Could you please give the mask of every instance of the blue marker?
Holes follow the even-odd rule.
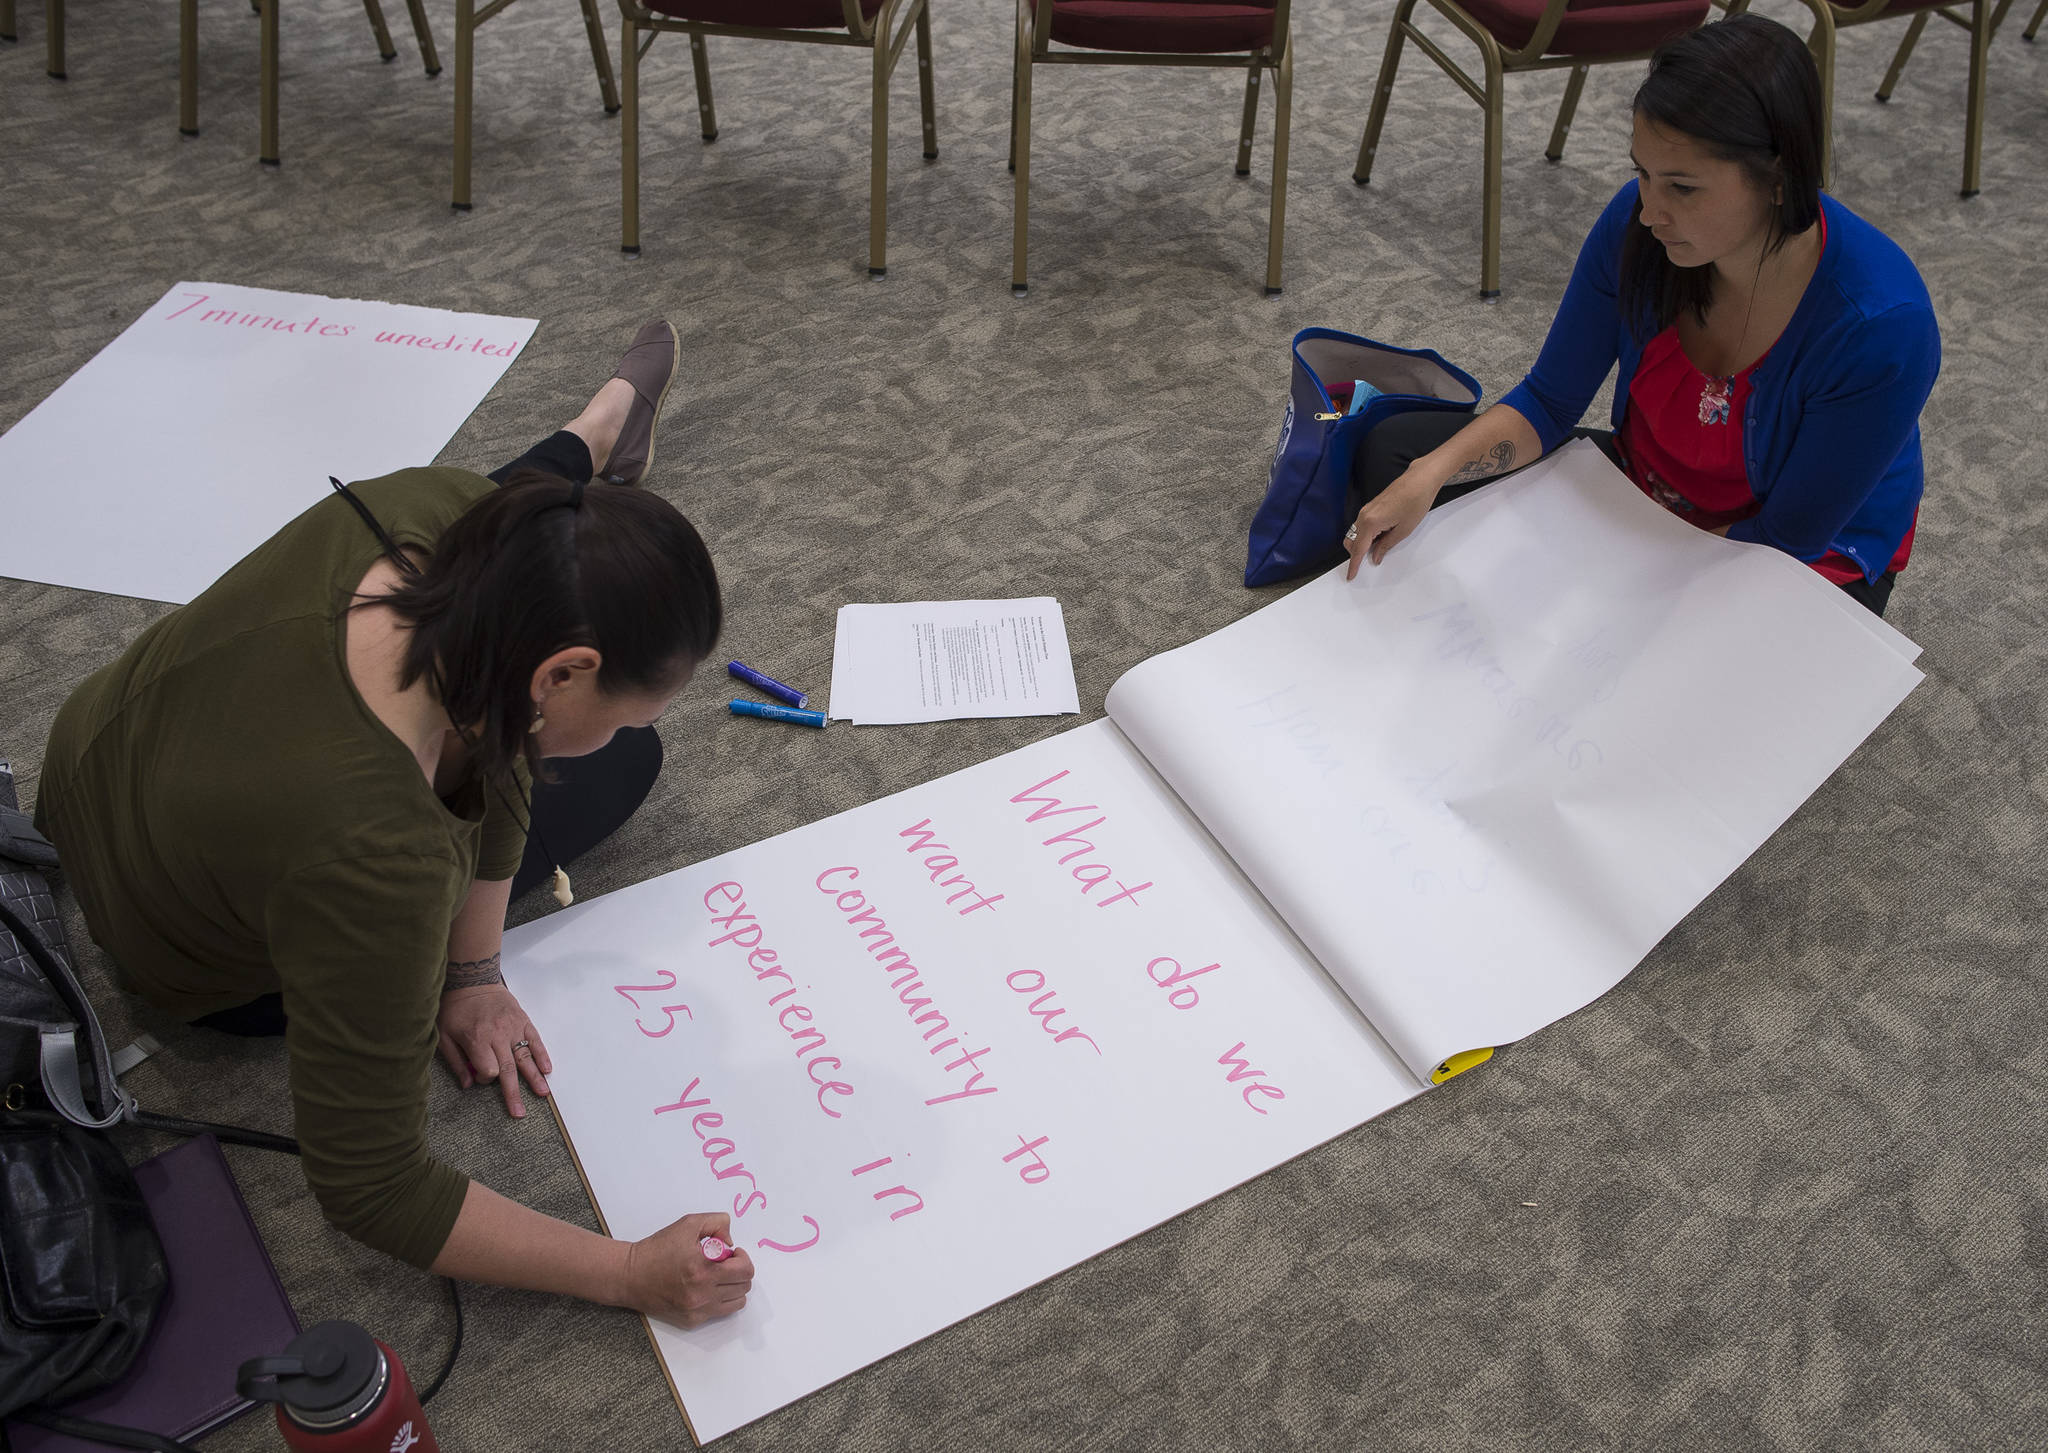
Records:
[[[729,662],[727,667],[729,675],[794,708],[807,707],[808,698],[806,694],[734,660]]]
[[[731,714],[774,720],[823,729],[827,724],[826,715],[822,712],[804,710],[733,698],[729,703]]]

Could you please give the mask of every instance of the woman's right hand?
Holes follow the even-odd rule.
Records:
[[[635,1310],[681,1328],[694,1328],[743,1308],[755,1269],[745,1250],[735,1247],[730,1257],[714,1262],[706,1258],[700,1239],[713,1235],[730,1244],[730,1217],[722,1212],[689,1215],[629,1246],[626,1264],[626,1303]]]
[[[1353,580],[1367,558],[1377,566],[1388,551],[1412,533],[1426,515],[1438,494],[1437,485],[1412,466],[1362,507],[1344,542],[1350,561],[1345,579]]]

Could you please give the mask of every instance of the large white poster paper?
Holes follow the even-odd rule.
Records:
[[[1519,1038],[1606,990],[1801,802],[1916,683],[1912,645],[1789,557],[1705,536],[1652,504],[1587,448],[1442,509],[1384,565],[1349,584],[1333,573],[1219,633],[1127,672],[1101,721],[911,791],[582,906],[507,935],[506,975],[548,1040],[558,1110],[612,1233],[637,1238],[694,1209],[729,1209],[761,1272],[743,1313],[689,1334],[655,1325],[655,1342],[700,1437],[712,1438],[1195,1204],[1416,1094],[1442,1057]]]
[[[0,439],[0,575],[183,604],[326,491],[329,474],[349,481],[431,462],[531,338],[536,321],[183,281]]]
[[[1109,712],[1411,1066],[1421,1074],[1454,1052],[1515,1041],[1610,989],[1804,801],[1921,679],[1910,642],[1789,555],[1711,537],[1653,503],[1585,442],[1432,514],[1409,541],[1348,583],[1340,569],[1209,637],[1141,663],[1111,688]]]
[[[1101,721],[930,784],[568,910],[506,936],[506,978],[541,1030],[553,1060],[553,1099],[612,1235],[638,1239],[692,1210],[725,1210],[759,1271],[744,1312],[689,1333],[652,1323],[656,1343],[698,1438],[712,1439],[1183,1211],[1369,1118],[1421,1089],[1115,729]]]

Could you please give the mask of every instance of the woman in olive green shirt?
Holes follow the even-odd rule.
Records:
[[[626,362],[571,425],[489,479],[454,469],[416,469],[349,487],[307,510],[192,602],[161,619],[65,702],[53,727],[37,804],[91,929],[129,987],[182,1016],[241,1033],[283,1030],[305,1173],[328,1219],[356,1239],[448,1276],[580,1295],[690,1325],[740,1307],[753,1274],[745,1254],[709,1263],[698,1239],[727,1231],[723,1215],[689,1216],[637,1244],[620,1243],[519,1206],[432,1159],[424,1141],[427,1081],[437,1049],[464,1082],[496,1081],[512,1114],[523,1114],[519,1083],[545,1095],[546,1046],[496,972],[505,914],[532,820],[541,859],[589,845],[573,801],[550,818],[542,759],[599,756],[618,732],[641,739],[715,644],[722,617],[715,572],[695,529],[658,495],[616,485],[639,480],[676,356],[673,329],[645,328]]]

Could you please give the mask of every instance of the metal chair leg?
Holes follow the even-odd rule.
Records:
[[[472,114],[475,23],[475,0],[455,0],[454,69],[454,148],[451,205],[456,210],[469,211],[472,207],[473,124]]]
[[[1589,70],[1589,66],[1579,65],[1572,69],[1546,152],[1546,159],[1554,164],[1560,162],[1568,134]]]
[[[0,41],[12,43],[19,40],[15,6],[15,0],[0,0]]]
[[[1263,54],[1255,52],[1252,56],[1248,69],[1243,113],[1235,171],[1238,176],[1250,175],[1250,159],[1256,124],[1259,89],[1265,58]]]
[[[1482,271],[1480,295],[1483,301],[1496,301],[1500,293],[1500,267],[1504,98],[1504,72],[1497,48],[1489,46],[1484,50],[1485,88],[1484,163],[1482,213]]]
[[[1836,32],[1827,0],[1808,0],[1816,18],[1808,40],[1808,47],[1815,57],[1820,83],[1823,125],[1821,140],[1821,185],[1824,189],[1829,183],[1832,146],[1832,102],[1834,82]]]
[[[279,139],[279,0],[261,0],[260,25],[260,88],[259,163],[275,167],[280,164]]]
[[[1879,103],[1888,102],[1907,62],[1925,28],[1931,12],[1923,10],[1914,16],[1894,56],[1879,88],[1875,94],[1875,98]]]
[[[65,48],[65,21],[64,0],[46,0],[46,72],[52,79],[67,79]]]
[[[629,17],[622,17],[621,86],[622,113],[621,122],[621,153],[622,253],[637,255],[640,250],[638,234],[639,216],[638,92],[640,50],[638,25]]]
[[[430,78],[437,76],[442,69],[423,0],[407,0],[409,16],[421,57],[425,75]]]
[[[1979,192],[1988,51],[1992,33],[1991,0],[1974,0],[1972,11],[1970,75],[1966,116],[1966,134],[1963,182],[1960,195],[1967,200]]]
[[[871,277],[880,277],[886,273],[888,111],[892,40],[887,23],[891,17],[886,7],[877,19],[872,54],[870,252],[868,272]]]
[[[607,115],[618,114],[620,107],[610,55],[601,17],[594,0],[581,0],[581,7],[593,60],[600,86],[603,108]]]
[[[1287,165],[1291,118],[1291,80],[1292,36],[1290,31],[1275,73],[1274,91],[1276,106],[1275,141],[1265,292],[1269,297],[1282,292]]]
[[[1012,92],[1011,99],[1009,145],[1007,168],[1014,175],[1016,168],[1016,156],[1017,144],[1016,125],[1019,101],[1019,63],[1013,54]],[[2048,6],[2048,0],[2043,0],[2044,6]],[[1021,15],[1017,24],[1022,25]],[[1020,6],[1025,0],[1018,0]]]
[[[387,63],[395,59],[397,53],[391,38],[379,0],[364,0],[365,11],[372,27],[380,58]]]
[[[917,59],[919,74],[921,117],[923,133],[923,158],[930,161],[938,158],[934,87],[934,74],[930,22],[930,6],[927,0],[921,5],[917,19]]]
[[[2048,0],[2043,0],[2035,12],[2029,24],[2023,33],[2023,39],[2030,43],[2034,41],[2043,21],[2044,17],[2048,17]]]
[[[1361,186],[1368,183],[1405,40],[1405,28],[1409,23],[1417,0],[1400,0],[1393,18],[1379,76],[1376,83],[1369,115],[1353,175],[1353,181]]]
[[[1012,121],[1013,197],[1013,249],[1012,292],[1021,295],[1027,291],[1029,169],[1033,40],[1030,10],[1033,0],[1018,0],[1018,23],[1014,62],[1013,84],[1014,102]]]
[[[179,130],[183,136],[199,135],[197,108],[198,53],[197,34],[197,0],[180,0],[179,63],[180,98]]]
[[[718,133],[708,60],[708,54],[705,37],[693,32],[690,37],[693,66],[700,118],[700,129],[704,142],[709,143],[717,139]]]

